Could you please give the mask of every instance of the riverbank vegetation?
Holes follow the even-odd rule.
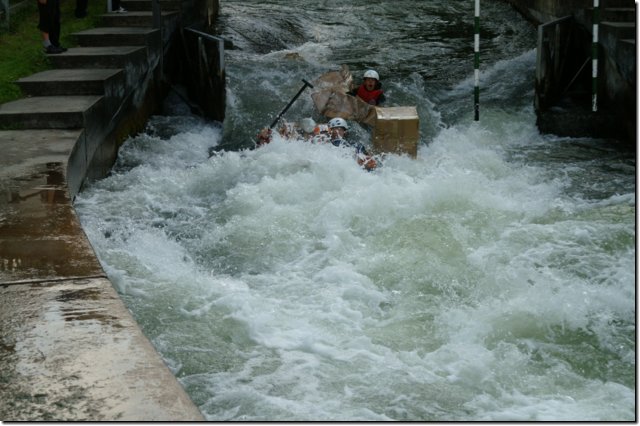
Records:
[[[5,103],[19,98],[23,96],[15,81],[21,78],[52,68],[43,50],[41,34],[37,27],[39,18],[36,0],[24,0],[22,7],[13,7],[8,29],[5,24],[5,20],[1,22],[0,33],[0,103]],[[96,1],[92,0],[88,1],[88,16],[80,19],[75,17],[74,13],[76,4],[74,0],[61,0],[61,44],[66,47],[72,47],[77,45],[72,34],[99,25],[100,15],[106,12],[106,0]]]

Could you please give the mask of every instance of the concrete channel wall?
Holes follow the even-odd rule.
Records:
[[[148,118],[157,110],[167,92],[166,73],[170,73],[172,41],[188,15],[205,20],[208,12],[217,12],[217,0],[190,3],[162,0],[160,23],[154,29],[151,0],[123,0],[122,5],[130,11],[124,14],[108,13],[102,16],[104,26],[75,34],[79,45],[60,55],[48,55],[55,68],[17,81],[26,97],[0,105],[0,143],[0,379],[0,421],[199,421],[205,419],[142,332],[109,281],[81,227],[73,207],[73,200],[84,180],[103,177],[111,169],[119,145],[127,135],[142,130]]]
[[[503,0],[509,3],[528,20],[541,27],[563,20],[567,29],[548,33],[571,39],[562,47],[553,52],[553,44],[559,47],[563,44],[546,35],[539,36],[537,74],[554,81],[549,93],[541,93],[542,85],[549,89],[548,81],[536,81],[536,95],[554,99],[556,103],[545,108],[537,108],[538,126],[544,133],[553,133],[563,136],[576,136],[611,137],[635,146],[637,117],[636,98],[636,26],[637,12],[634,0],[598,0],[598,42],[597,113],[591,110],[592,66],[591,62],[594,15],[594,0]],[[552,52],[548,59],[541,58],[540,52],[550,45]],[[581,93],[575,88],[581,84],[587,88]],[[544,38],[545,46],[539,45]]]

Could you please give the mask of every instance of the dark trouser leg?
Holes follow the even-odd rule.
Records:
[[[76,0],[76,3],[75,16],[79,18],[86,17],[87,13],[88,0]]]
[[[61,28],[60,23],[60,0],[47,0],[46,9],[46,16],[44,25],[41,18],[40,29],[43,31],[49,33],[49,39],[51,43],[56,46],[59,46],[60,42],[60,32]],[[42,28],[46,28],[46,30]]]

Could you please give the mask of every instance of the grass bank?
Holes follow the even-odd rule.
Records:
[[[18,11],[10,16],[10,26],[8,30],[4,27],[0,29],[0,103],[5,103],[23,97],[19,88],[14,82],[20,78],[25,77],[52,68],[47,57],[43,52],[41,34],[37,27],[39,18],[37,7],[37,0],[24,0],[27,2]],[[88,0],[88,17],[79,19],[74,16],[76,0],[61,0],[61,44],[66,47],[72,47],[76,45],[73,33],[98,26],[100,22],[100,15],[106,13],[106,0]]]

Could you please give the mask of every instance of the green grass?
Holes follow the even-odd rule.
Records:
[[[37,26],[39,19],[36,0],[27,0],[28,4],[18,12],[10,16],[10,26],[9,30],[3,27],[0,31],[0,103],[5,103],[23,97],[21,90],[14,82],[20,78],[25,77],[52,68],[43,50],[41,34]],[[78,19],[74,17],[75,0],[61,0],[61,44],[66,47],[72,47],[77,45],[72,34],[90,28],[99,26],[100,20],[99,15],[106,13],[106,0],[88,0],[88,16],[82,19]]]

